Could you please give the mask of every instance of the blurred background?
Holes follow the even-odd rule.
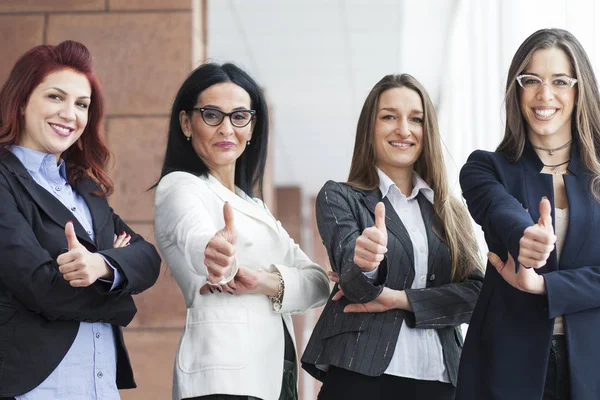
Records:
[[[116,185],[110,204],[134,229],[153,241],[153,193],[145,191],[158,179],[165,148],[169,108],[177,89],[191,70],[204,61],[235,62],[251,74],[264,88],[271,108],[273,133],[265,189],[266,203],[304,250],[327,269],[328,263],[314,222],[314,197],[328,179],[343,181],[347,177],[354,143],[355,127],[362,104],[373,85],[387,73],[410,73],[425,85],[436,106],[446,151],[445,160],[455,195],[460,195],[457,173],[471,151],[477,148],[493,150],[503,134],[503,90],[510,61],[519,44],[538,28],[557,27],[569,29],[582,43],[598,72],[600,65],[600,6],[592,0],[232,0],[0,0],[0,83],[4,81],[17,58],[32,46],[70,39],[84,43],[92,51],[108,105],[106,137],[114,156],[110,174]],[[139,313],[124,331],[139,389],[121,392],[123,399],[170,399],[174,357],[185,318],[185,306],[178,287],[165,265],[156,286],[135,298]],[[295,318],[296,337],[300,355],[321,310],[315,310]],[[303,373],[300,380],[301,400],[316,399],[318,382]]]

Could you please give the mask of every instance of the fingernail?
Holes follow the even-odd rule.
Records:
[[[233,295],[233,293],[231,292],[227,292],[231,295]]]
[[[548,199],[545,195],[544,197],[543,195],[542,200],[548,200]]]
[[[216,287],[215,289],[219,291],[221,294],[222,292],[222,291],[220,287]]]
[[[236,291],[238,289],[236,288],[230,288],[234,291]]]
[[[72,223],[72,220],[68,220],[67,223]]]
[[[212,288],[209,287],[209,291],[212,293],[214,293]]]
[[[121,236],[125,235],[126,233],[124,230],[121,234]]]
[[[127,243],[126,246],[129,246],[130,244],[131,243]]]

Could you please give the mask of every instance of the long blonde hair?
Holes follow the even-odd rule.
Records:
[[[362,190],[375,190],[379,185],[374,144],[374,130],[379,98],[382,93],[392,88],[408,88],[420,95],[424,111],[424,124],[423,151],[414,165],[414,169],[433,190],[435,194],[434,211],[435,217],[441,225],[443,232],[435,232],[449,247],[451,258],[452,281],[463,281],[473,270],[483,268],[479,255],[478,248],[470,218],[465,206],[450,194],[447,179],[436,113],[432,101],[424,88],[415,78],[408,74],[401,75],[388,75],[381,79],[373,88],[365,101],[358,121],[352,162],[347,183]]]
[[[571,67],[578,81],[574,88],[578,91],[572,126],[573,143],[579,148],[582,165],[593,174],[590,184],[590,190],[595,199],[600,202],[600,165],[599,161],[600,137],[600,95],[598,89],[598,84],[588,56],[579,41],[568,31],[560,29],[541,29],[529,36],[521,45],[514,56],[510,66],[507,79],[505,99],[506,109],[506,124],[504,138],[496,150],[508,155],[511,161],[516,162],[522,155],[527,136],[527,123],[521,111],[519,100],[519,88],[516,79],[527,67],[534,52],[541,49],[558,48],[565,52],[570,61]]]

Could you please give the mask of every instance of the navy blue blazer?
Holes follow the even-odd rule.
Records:
[[[469,326],[460,364],[456,400],[491,400],[498,399],[525,400],[542,399],[543,390],[555,318],[564,314],[564,328],[568,348],[573,400],[600,400],[600,347],[599,343],[600,321],[600,248],[596,241],[600,236],[600,204],[593,199],[590,189],[591,173],[582,165],[577,147],[573,145],[569,167],[570,175],[564,175],[569,211],[568,230],[560,260],[553,250],[545,267],[536,270],[544,276],[547,295],[535,295],[522,292],[508,285],[489,262],[481,293]],[[460,174],[460,182],[471,216],[482,227],[489,250],[506,259],[508,250],[516,261],[519,251],[519,241],[525,229],[539,220],[539,202],[545,195],[553,205],[552,216],[554,221],[554,197],[552,175],[540,174],[543,164],[528,142],[522,157],[515,163],[509,162],[504,154],[479,151],[472,153]]]
[[[55,369],[71,346],[77,334],[80,321],[112,323],[115,335],[117,358],[117,386],[122,389],[135,387],[133,373],[120,326],[126,326],[136,314],[136,308],[131,296],[152,286],[158,277],[160,266],[160,258],[153,245],[131,230],[110,208],[106,198],[91,195],[100,188],[93,180],[85,179],[73,187],[86,201],[92,215],[95,237],[93,241],[69,209],[33,180],[23,165],[11,152],[0,157],[0,398],[20,395],[34,389]],[[100,252],[124,276],[124,282],[117,290],[109,291],[110,285],[99,281],[85,288],[72,288],[58,270],[56,259],[67,246],[64,227],[68,219],[73,221],[78,240],[91,252]],[[113,249],[113,235],[123,231],[131,235],[131,245],[121,249]]]

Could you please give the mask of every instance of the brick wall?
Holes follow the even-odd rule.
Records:
[[[192,18],[205,18],[206,0],[0,0],[0,82],[4,82],[17,58],[31,47],[40,44],[55,44],[67,39],[80,41],[88,47],[95,59],[97,72],[104,90],[108,113],[106,121],[107,141],[115,157],[109,172],[115,183],[115,194],[108,200],[117,212],[137,231],[153,242],[153,192],[145,191],[157,179],[165,150],[169,108],[176,92],[183,80],[191,70],[193,57],[204,58],[204,54],[192,54],[194,47],[205,52],[205,29],[194,29],[205,24]],[[124,332],[134,368],[139,389],[121,392],[123,399],[170,399],[173,363],[177,346],[185,319],[185,306],[178,287],[164,267],[156,286],[135,298],[139,310],[135,319]]]

